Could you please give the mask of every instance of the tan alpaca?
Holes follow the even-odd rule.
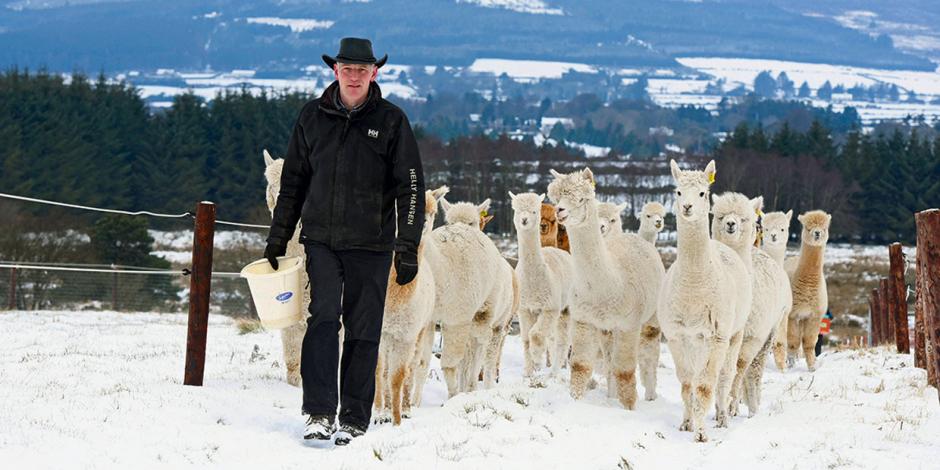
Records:
[[[301,306],[304,313],[304,320],[294,325],[280,330],[283,350],[283,355],[287,376],[287,382],[291,385],[300,387],[302,381],[300,371],[300,366],[303,338],[306,331],[306,320],[309,316],[310,290],[303,288],[303,300]],[[267,205],[272,215],[280,188],[280,181],[283,165],[283,159],[273,159],[265,149],[263,153],[265,164],[265,177],[267,182],[266,195]],[[288,243],[285,256],[296,256],[305,257],[304,247],[299,243],[300,229],[299,221],[292,238]],[[309,283],[307,272],[302,269],[301,274],[301,285],[305,286]],[[342,346],[342,341],[340,341],[340,349]]]
[[[542,202],[545,196],[532,193],[510,194],[514,215],[513,220],[518,239],[519,259],[515,270],[521,289],[521,301],[519,319],[524,349],[524,374],[529,377],[543,366],[547,350],[551,355],[552,373],[558,373],[567,356],[569,342],[567,334],[558,334],[562,311],[567,308],[570,301],[573,267],[570,254],[555,247],[541,247],[540,232],[542,213]]]
[[[390,269],[382,327],[378,364],[376,370],[376,390],[374,407],[378,412],[375,417],[379,421],[386,421],[390,412],[392,423],[400,425],[402,416],[410,414],[414,388],[423,387],[424,377],[415,378],[414,373],[421,370],[422,348],[427,336],[434,336],[434,325],[432,315],[435,302],[435,289],[433,273],[428,264],[425,254],[437,209],[437,202],[432,191],[427,191],[425,213],[426,217],[421,240],[418,249],[419,270],[414,280],[404,286],[395,282],[398,273],[393,265]]]
[[[570,252],[570,245],[568,233],[567,229],[564,224],[560,223],[558,224],[557,247],[567,252]]]
[[[670,164],[676,187],[677,258],[667,272],[659,298],[657,314],[674,359],[684,407],[683,418],[679,430],[693,432],[694,441],[704,442],[708,439],[705,430],[705,415],[715,397],[720,372],[725,363],[731,341],[736,335],[739,343],[751,302],[751,284],[749,274],[740,256],[727,246],[710,238],[708,213],[710,208],[709,193],[715,174],[715,161],[709,162],[704,171],[681,170],[673,159]],[[719,426],[727,426],[727,412],[717,414]],[[718,399],[719,411],[727,408],[725,399]]]
[[[789,238],[789,229],[793,211],[789,209],[786,213],[780,212],[774,212],[766,213],[762,219],[763,232],[762,243],[762,250],[769,254],[781,267],[786,267],[784,262],[786,255],[787,245]],[[787,325],[789,320],[788,315],[784,315],[775,329],[772,347],[776,367],[782,371],[786,369],[787,329]]]
[[[741,193],[727,193],[714,197],[712,229],[712,237],[736,251],[750,271],[752,286],[751,310],[746,323],[741,347],[733,371],[734,377],[730,396],[728,413],[732,416],[737,415],[739,399],[744,397],[751,417],[758,411],[761,394],[761,384],[764,361],[775,328],[788,313],[792,305],[792,300],[788,277],[783,267],[764,252],[753,246],[757,236],[757,219],[763,204],[763,197],[749,199]]]
[[[542,203],[541,207],[540,234],[540,243],[542,247],[558,247],[558,231],[559,227],[557,221],[557,216],[555,207],[548,203]]]
[[[621,404],[628,409],[634,409],[636,402],[636,380],[637,352],[642,325],[654,315],[660,285],[664,272],[663,263],[655,249],[634,234],[612,234],[604,238],[599,229],[594,177],[589,168],[564,175],[552,170],[555,179],[549,184],[548,193],[558,209],[558,221],[567,227],[574,266],[573,297],[570,308],[573,327],[570,366],[570,390],[573,397],[580,400],[589,385],[602,331],[611,331],[613,337],[611,354],[607,369],[613,377],[607,388],[615,387]]]
[[[821,210],[815,210],[802,214],[798,218],[803,227],[801,237],[801,249],[798,259],[788,272],[790,278],[793,297],[793,307],[788,317],[788,337],[787,341],[789,366],[794,366],[801,343],[808,370],[815,371],[815,344],[818,338],[819,325],[828,305],[828,297],[824,271],[824,258],[831,220],[831,215]]]

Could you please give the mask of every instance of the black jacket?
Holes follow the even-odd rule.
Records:
[[[337,107],[338,81],[326,89],[321,97],[305,104],[294,127],[284,162],[280,189],[267,242],[285,246],[292,236],[299,217],[301,224],[300,242],[320,242],[335,250],[360,249],[379,251],[417,251],[425,216],[425,186],[418,148],[409,121],[401,109],[382,98],[378,85],[372,82],[366,103],[350,113]],[[397,207],[397,238],[395,216]]]

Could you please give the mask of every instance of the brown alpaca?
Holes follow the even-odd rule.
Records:
[[[560,224],[559,223],[558,227],[557,248],[561,249],[570,253],[570,246],[567,231],[564,225]]]
[[[541,203],[540,237],[541,247],[558,247],[558,230],[557,215],[555,207],[551,204],[545,203]]]
[[[823,269],[825,249],[828,240],[831,215],[819,210],[814,210],[801,215],[797,218],[803,226],[800,255],[794,262],[788,261],[787,269],[791,283],[793,303],[789,314],[787,348],[788,346],[788,365],[792,367],[797,358],[801,344],[807,367],[810,371],[815,371],[815,344],[818,338],[819,323],[828,306],[828,293]]]

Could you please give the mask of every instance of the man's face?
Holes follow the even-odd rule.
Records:
[[[372,64],[352,64],[336,63],[334,66],[334,71],[340,86],[342,98],[347,105],[355,106],[361,103],[367,95],[370,83],[376,79],[378,69]]]

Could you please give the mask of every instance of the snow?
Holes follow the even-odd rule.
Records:
[[[465,3],[487,8],[494,8],[510,10],[516,12],[522,13],[552,15],[563,15],[566,13],[560,8],[551,8],[544,2],[540,0],[456,0],[457,3]]]
[[[517,60],[481,58],[475,60],[467,70],[478,73],[488,73],[498,76],[505,73],[514,80],[521,82],[533,82],[542,79],[554,79],[561,78],[564,73],[571,71],[586,73],[597,73],[597,68],[586,64],[563,62],[528,60]]]
[[[540,388],[530,388],[521,380],[521,344],[517,335],[507,338],[499,384],[495,389],[464,394],[447,401],[438,362],[434,359],[422,406],[400,427],[374,424],[368,433],[344,448],[302,441],[301,391],[285,383],[279,334],[270,331],[240,335],[230,318],[210,315],[204,387],[182,386],[187,315],[92,312],[13,312],[0,315],[0,327],[6,334],[0,348],[0,460],[8,468],[146,468],[192,466],[203,468],[453,469],[464,468],[701,468],[932,468],[937,458],[936,436],[940,433],[940,412],[937,390],[926,386],[925,371],[913,368],[911,356],[895,354],[888,348],[823,352],[814,374],[801,365],[786,373],[766,370],[763,406],[758,416],[733,418],[729,429],[715,429],[709,422],[709,443],[692,443],[690,433],[677,431],[682,411],[672,359],[664,346],[658,373],[660,398],[653,402],[639,401],[636,411],[625,411],[616,400],[607,399],[604,381],[580,401],[571,400],[563,378],[541,377]]]
[[[250,24],[262,24],[276,26],[288,27],[293,33],[297,33],[321,29],[330,29],[335,23],[334,21],[324,20],[293,18],[261,17],[246,18],[246,22]]]

